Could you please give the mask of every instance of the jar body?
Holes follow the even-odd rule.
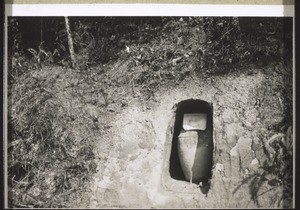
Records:
[[[199,182],[206,181],[210,176],[211,172],[211,168],[212,162],[210,161],[212,158],[212,154],[213,146],[211,141],[208,137],[205,131],[182,131],[178,137],[178,153],[181,166],[185,177],[187,181],[194,182]]]

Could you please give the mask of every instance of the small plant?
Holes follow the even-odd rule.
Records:
[[[262,166],[259,168],[263,170],[250,175],[244,179],[240,185],[233,191],[233,194],[244,184],[248,183],[250,181],[249,186],[248,184],[251,198],[259,208],[260,204],[258,198],[266,193],[279,187],[283,187],[283,192],[277,200],[277,205],[279,208],[281,204],[285,208],[291,208],[291,200],[293,191],[292,187],[293,179],[293,143],[292,127],[289,127],[285,135],[275,135],[267,141],[267,142],[264,146],[265,150],[264,150],[268,158],[262,165]],[[271,187],[268,191],[261,192],[261,189],[264,184],[266,184]]]
[[[45,42],[42,42],[39,44],[38,51],[32,48],[27,49],[33,56],[33,61],[37,69],[42,67],[42,60],[44,64],[45,63],[52,63],[54,62],[53,57],[53,55],[54,54],[58,52],[56,49],[52,55],[51,51],[46,52],[44,49],[43,44]]]

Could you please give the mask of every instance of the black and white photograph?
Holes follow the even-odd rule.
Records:
[[[199,209],[226,208],[293,208],[295,200],[294,120],[294,29],[293,15],[248,16],[228,15],[158,15],[152,16],[132,15],[93,16],[87,15],[34,16],[11,15],[6,17],[6,38],[7,61],[5,77],[6,91],[6,100],[5,176],[7,208],[82,208],[86,209],[135,208],[195,208]]]

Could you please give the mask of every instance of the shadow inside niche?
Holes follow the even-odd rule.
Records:
[[[198,162],[194,162],[192,169],[193,173],[197,173],[195,165],[200,164],[204,165],[200,168],[202,168],[201,177],[191,181],[194,183],[200,184],[200,188],[202,193],[207,194],[210,187],[210,180],[212,176],[211,172],[213,160],[213,118],[213,109],[212,105],[205,101],[199,100],[190,99],[181,102],[177,104],[177,108],[175,112],[175,121],[173,130],[172,145],[170,159],[169,170],[171,178],[178,180],[190,182],[186,178],[183,171],[180,161],[178,150],[178,137],[182,131],[184,132],[182,128],[183,124],[183,118],[184,114],[191,113],[207,113],[207,125],[206,129],[202,131],[200,130],[197,131],[198,136],[197,149],[194,159]]]

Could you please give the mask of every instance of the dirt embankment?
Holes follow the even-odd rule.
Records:
[[[254,70],[252,74],[231,74],[224,76],[212,76],[202,79],[193,73],[178,84],[164,86],[157,90],[151,98],[145,98],[140,95],[141,87],[127,83],[117,86],[108,86],[103,90],[103,76],[91,71],[85,79],[82,74],[63,68],[52,68],[34,72],[29,75],[24,75],[24,80],[35,82],[36,88],[29,84],[12,88],[10,95],[12,104],[11,117],[21,120],[30,119],[14,115],[22,106],[22,100],[17,103],[13,99],[21,94],[40,106],[42,102],[36,100],[45,94],[46,98],[42,109],[36,110],[41,114],[49,113],[56,115],[34,120],[52,119],[52,133],[47,132],[55,137],[56,142],[52,142],[53,148],[46,151],[42,157],[38,151],[31,156],[45,163],[55,157],[56,150],[64,150],[65,156],[56,161],[52,168],[40,169],[35,186],[28,191],[31,197],[48,197],[55,191],[57,195],[49,199],[60,199],[59,186],[70,193],[70,207],[182,207],[229,207],[286,206],[290,196],[282,197],[283,193],[291,190],[283,178],[290,178],[283,173],[289,162],[278,162],[283,156],[282,151],[270,146],[270,140],[283,142],[289,152],[291,151],[292,131],[290,126],[287,130],[284,124],[280,124],[285,118],[286,99],[281,85],[284,77],[273,72],[262,70]],[[213,107],[213,135],[214,147],[212,176],[210,189],[207,195],[202,194],[197,185],[172,178],[169,171],[172,135],[170,131],[174,125],[176,104],[189,99],[199,99],[211,103]],[[77,187],[74,192],[66,187],[66,183]],[[76,177],[68,180],[68,173],[78,173]],[[30,147],[42,148],[37,140]],[[23,149],[25,143],[21,141],[15,148]],[[42,133],[40,138],[45,138],[44,146],[50,144]],[[13,196],[21,196],[20,192],[12,190]],[[116,79],[127,79],[122,75],[118,75]],[[121,70],[126,72],[126,66],[123,66]],[[62,187],[56,183],[65,183]],[[25,90],[29,85],[31,90]],[[9,157],[10,162],[15,157]]]
[[[132,98],[132,101],[115,115],[106,134],[100,137],[95,149],[99,154],[108,154],[106,163],[98,162],[99,169],[91,183],[91,193],[90,206],[94,208],[101,207],[178,207],[182,208],[189,207],[209,208],[218,207],[237,207],[242,206],[255,208],[259,206],[287,206],[290,198],[282,194],[291,190],[287,184],[280,181],[277,176],[280,170],[287,169],[289,163],[283,162],[280,167],[274,158],[279,156],[269,144],[271,139],[284,142],[291,149],[290,145],[292,140],[291,126],[286,133],[275,129],[284,118],[284,95],[277,91],[281,83],[282,77],[276,74],[270,76],[258,70],[251,75],[242,74],[238,75],[216,76],[205,79],[201,79],[191,76],[175,87],[164,87],[155,93],[153,100],[145,101]],[[206,196],[202,194],[197,185],[180,180],[172,179],[169,171],[171,144],[172,138],[170,131],[174,125],[174,117],[176,104],[187,99],[199,99],[212,103],[213,107],[214,148],[213,163],[213,176],[211,180],[211,188]],[[107,153],[106,147],[103,146],[102,139],[108,139],[112,142]],[[273,167],[272,171],[265,171],[266,166]]]

